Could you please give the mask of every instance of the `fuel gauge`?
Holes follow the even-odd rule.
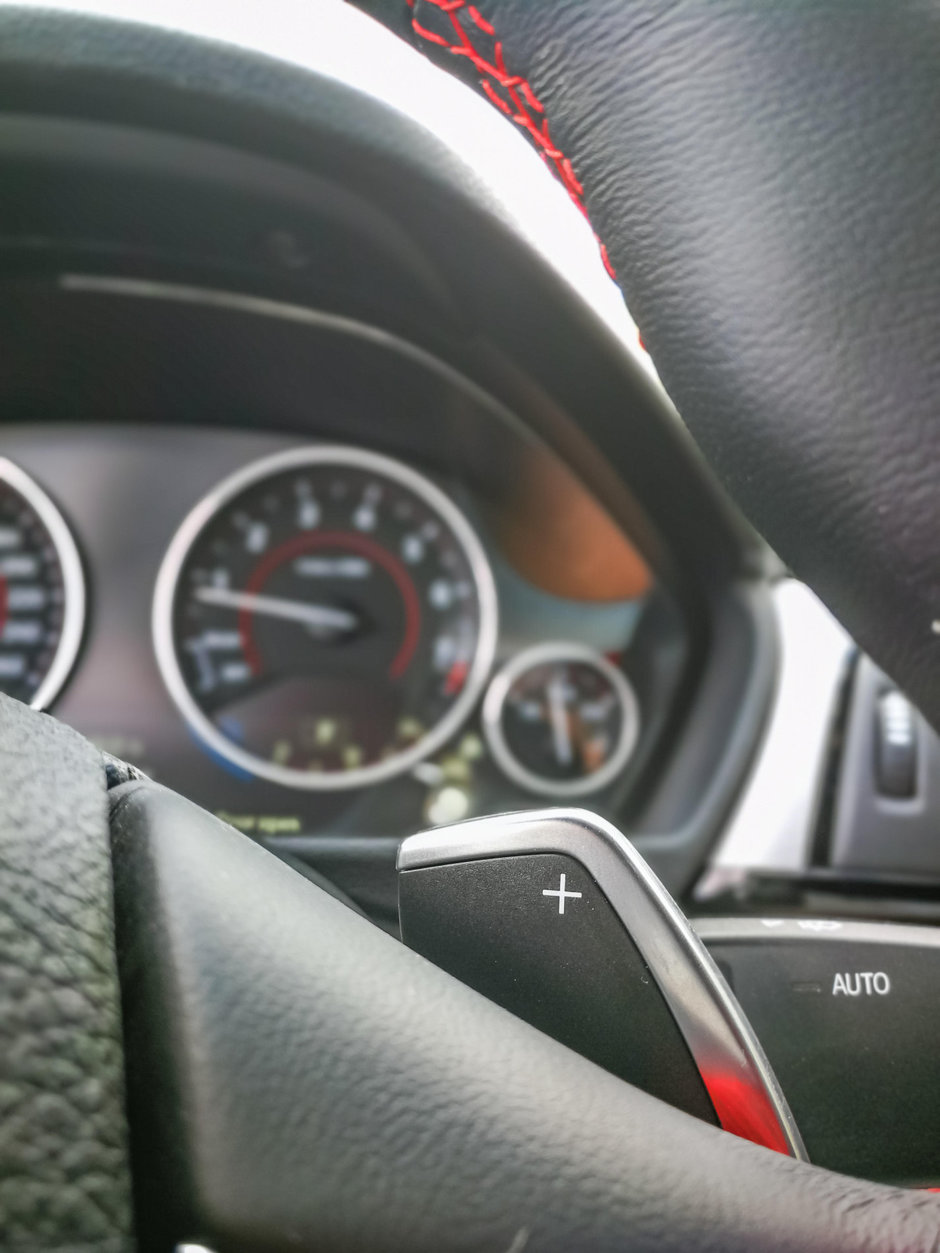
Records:
[[[559,642],[534,646],[516,655],[493,679],[483,706],[484,731],[494,759],[509,778],[531,792],[569,797],[594,792],[612,783],[626,766],[636,746],[640,728],[639,706],[632,685],[618,668],[595,650],[573,643]]]

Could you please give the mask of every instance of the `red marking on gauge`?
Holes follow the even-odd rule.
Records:
[[[253,570],[245,586],[246,593],[257,594],[271,575],[280,565],[304,553],[328,547],[346,549],[368,558],[387,572],[395,584],[403,601],[405,613],[405,627],[401,644],[389,668],[389,677],[396,679],[403,675],[412,661],[420,634],[421,618],[419,598],[416,589],[403,564],[392,554],[367,536],[344,532],[323,532],[294,536],[268,553]],[[237,624],[245,658],[253,674],[258,677],[262,670],[262,658],[253,637],[253,614],[248,610],[239,610]]]
[[[453,664],[447,676],[444,689],[445,695],[452,696],[460,692],[465,685],[469,670],[468,664],[464,661],[460,661]]]

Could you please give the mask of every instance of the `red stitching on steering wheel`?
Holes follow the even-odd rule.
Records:
[[[528,135],[546,162],[559,178],[576,206],[590,224],[582,184],[575,173],[571,162],[552,140],[544,107],[526,79],[510,72],[506,65],[502,43],[496,36],[495,28],[469,0],[423,0],[447,17],[453,33],[450,38],[419,23],[415,10],[416,0],[408,0],[412,13],[412,27],[418,37],[446,49],[454,55],[467,58],[480,76],[480,86],[489,99]],[[467,18],[474,30],[494,40],[490,59],[474,45],[461,17]],[[611,277],[616,277],[605,246],[595,233],[603,262]]]

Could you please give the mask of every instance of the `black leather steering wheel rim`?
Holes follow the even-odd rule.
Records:
[[[110,824],[106,816],[106,764],[93,747],[67,729],[4,698],[0,702],[4,803],[0,810],[0,907],[29,902],[1,938],[5,979],[0,983],[5,1111],[27,1108],[39,1114],[26,1134],[0,1139],[0,1226],[7,1248],[77,1253],[121,1253],[131,1245],[114,950],[120,966],[139,1248],[165,1251],[179,1239],[204,1242],[219,1253],[278,1253],[304,1248],[394,1253],[452,1250],[637,1250],[924,1251],[935,1247],[940,1203],[929,1195],[852,1181],[740,1141],[627,1086],[457,983],[232,829],[149,781],[111,775]],[[113,846],[117,936],[113,937],[107,855],[109,824]],[[27,1066],[28,1045],[56,1044]],[[29,985],[30,1022],[22,1021],[23,989]]]
[[[937,1200],[849,1180],[770,1154],[709,1129],[613,1080],[447,979],[235,834],[183,802],[138,780],[113,793],[118,919],[135,1154],[142,1245],[160,1233],[159,1208],[191,1237],[225,1250],[334,1249],[621,1249],[916,1250],[936,1247]],[[103,763],[94,750],[50,721],[4,701],[0,703],[1,863],[17,867],[16,881],[0,889],[35,901],[39,915],[56,920],[73,894],[68,860],[90,844],[97,851],[92,889],[74,926],[55,932],[66,965],[89,931],[111,937]],[[109,1150],[106,1168],[87,1155],[92,1185],[111,1198],[88,1229],[50,1200],[24,1220],[15,1188],[0,1192],[0,1228],[12,1247],[113,1250],[128,1246],[129,1234],[113,954],[109,943],[98,950],[104,976],[93,1003],[110,1014],[105,1048],[87,1046],[85,1025],[54,985],[36,988],[47,1028],[76,1050],[75,1074],[82,1099],[107,1089],[99,1140]],[[643,275],[633,284],[645,333],[659,360],[669,361],[673,330],[643,299]],[[79,1179],[72,1128],[64,1122],[44,1131],[47,1160]],[[61,1078],[53,1066],[49,1074],[6,1072],[14,1097],[52,1097]],[[44,819],[60,841],[56,877],[23,853]],[[18,1032],[5,1064],[22,1053],[17,984],[3,982],[0,1018]],[[5,963],[13,972],[31,971],[22,926],[9,934]],[[144,1179],[137,1126],[157,1148]],[[617,272],[629,274],[625,246],[610,245]],[[6,1156],[0,1171],[22,1179],[22,1166]],[[81,822],[77,795],[96,798]]]
[[[2,696],[0,700],[0,1088],[0,1245],[6,1249],[55,1251],[59,1253],[127,1253],[132,1247],[131,1185],[125,1112],[121,1013],[114,940],[108,803],[105,766],[100,754],[77,733]]]
[[[935,414],[940,374],[940,245],[936,154],[940,137],[940,13],[916,0],[887,4],[813,0],[813,4],[591,0],[483,0],[359,0],[441,65],[479,89],[529,135],[592,220],[670,395],[733,496],[796,574],[812,586],[857,640],[940,728],[940,574],[935,557],[940,426]]]

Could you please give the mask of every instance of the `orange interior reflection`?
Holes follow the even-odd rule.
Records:
[[[638,597],[647,592],[653,579],[650,569],[636,548],[595,500],[560,462],[549,456],[534,458],[521,468],[518,484],[496,517],[496,532],[504,555],[521,576],[542,590],[559,597],[583,601],[616,601]]]

